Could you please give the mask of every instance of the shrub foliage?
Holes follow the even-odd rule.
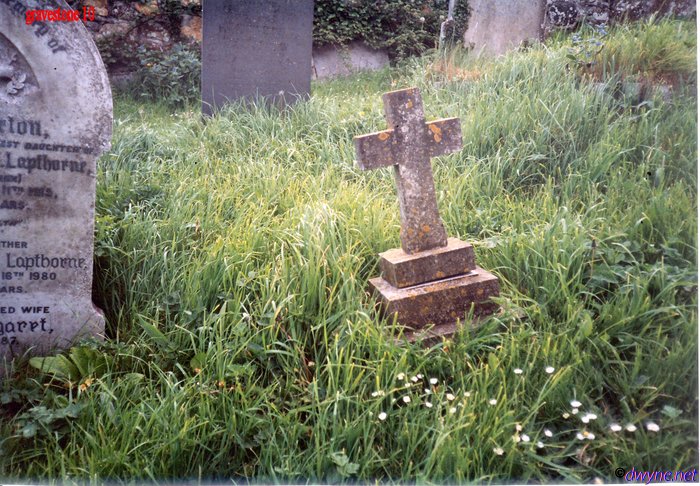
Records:
[[[362,0],[315,0],[314,41],[317,45],[332,44],[346,44],[354,40],[363,40],[372,47],[379,49],[386,49],[393,60],[420,54],[430,48],[436,47],[442,22],[448,17],[448,2],[444,0],[389,0],[378,2],[373,2]],[[455,21],[448,33],[448,38],[457,39],[462,35],[467,25],[468,9],[467,0],[456,0],[453,14]]]

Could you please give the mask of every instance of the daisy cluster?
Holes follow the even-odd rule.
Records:
[[[573,417],[577,417],[583,425],[581,429],[575,429],[575,436],[578,441],[592,441],[596,439],[596,434],[588,430],[588,426],[592,426],[598,419],[598,415],[592,411],[582,412],[581,410],[584,404],[575,398],[570,401],[571,410],[562,413],[562,418],[567,420]],[[556,433],[551,428],[544,428],[538,436],[543,440],[537,440],[536,445],[537,449],[544,449],[546,446],[545,441],[548,439],[554,439],[556,434],[558,439],[565,439],[566,432]],[[620,432],[624,429],[627,433],[634,433],[639,429],[634,423],[627,423],[624,427],[615,421],[610,421],[607,425],[607,430],[611,433],[616,433]],[[522,432],[523,428],[521,424],[515,424],[515,433],[512,437],[515,443],[521,443],[525,444],[531,442],[531,436]],[[651,421],[645,423],[646,430],[653,433],[661,431],[659,425]],[[493,448],[494,455],[503,455],[505,452],[502,446],[497,446]],[[551,366],[547,366],[544,370],[546,374],[553,374],[556,370]],[[524,374],[522,368],[514,368],[513,373],[520,376]]]
[[[402,372],[396,376],[396,384],[391,390],[376,390],[371,393],[372,398],[381,398],[391,395],[391,404],[407,405],[418,399],[423,407],[430,409],[441,405],[447,414],[452,415],[457,413],[459,407],[464,407],[464,401],[471,396],[471,392],[467,391],[462,393],[460,398],[455,392],[446,391],[445,387],[440,385],[439,380],[434,377],[426,377],[420,373],[411,376]],[[381,423],[389,417],[388,412],[383,410],[376,416]]]
[[[634,434],[638,429],[637,425],[630,422],[623,425],[616,420],[609,420],[606,425],[602,425],[597,413],[593,411],[584,411],[584,403],[574,397],[569,403],[571,408],[562,414],[562,418],[566,420],[572,419],[581,421],[579,425],[565,431],[557,432],[553,427],[539,430],[525,430],[523,424],[515,423],[512,442],[521,446],[533,443],[536,449],[541,450],[567,440],[594,441],[598,437],[590,429],[595,429],[598,434],[616,434],[623,431]],[[428,409],[437,408],[447,415],[455,415],[471,396],[470,391],[458,392],[451,390],[434,377],[426,377],[420,373],[411,376],[401,371],[395,378],[395,385],[388,390],[376,390],[371,393],[372,398],[379,399],[390,396],[391,406],[404,406],[417,401],[422,406]],[[647,421],[643,425],[648,432],[656,433],[660,431],[659,425],[651,421]],[[378,422],[384,422],[390,417],[391,409],[380,411],[377,416]],[[495,455],[500,456],[506,453],[505,444],[497,444],[492,450]],[[490,397],[484,397],[484,406],[492,407],[498,405],[498,399]],[[557,371],[553,366],[546,366],[543,370],[545,374],[552,375]],[[521,368],[513,368],[513,374],[523,376],[524,372]]]

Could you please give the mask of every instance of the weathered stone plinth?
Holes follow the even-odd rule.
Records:
[[[456,238],[448,238],[446,246],[436,248],[413,254],[409,254],[401,249],[392,249],[379,254],[382,277],[391,285],[398,288],[403,288],[465,274],[475,268],[473,246]]]
[[[447,246],[410,255],[399,249],[390,250],[381,254],[382,277],[370,279],[370,285],[381,304],[383,314],[388,318],[396,317],[398,323],[407,328],[414,330],[420,330],[429,325],[435,325],[432,334],[448,335],[454,333],[458,321],[462,321],[469,313],[474,319],[493,313],[498,307],[490,298],[499,295],[499,285],[497,277],[474,264],[474,254],[472,246],[455,238],[449,238]]]

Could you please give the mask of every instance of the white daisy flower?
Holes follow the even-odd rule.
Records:
[[[430,402],[426,401],[425,404],[426,407],[428,408],[432,408],[433,406],[434,405]]]
[[[449,409],[449,413],[452,414],[453,414],[457,412],[457,408],[456,407],[452,407]]]
[[[530,442],[530,437],[526,434],[522,434],[521,437],[522,442],[526,442],[524,443]]]
[[[424,390],[425,394],[431,395],[430,394],[433,392],[429,389],[427,388],[425,389]]]
[[[549,438],[553,437],[553,432],[549,429],[544,429],[544,435]]]
[[[513,435],[512,438],[515,443],[519,443],[521,440],[521,436],[517,433]]]
[[[397,380],[404,380],[405,378],[405,374],[403,373],[399,373],[397,376]]]
[[[408,396],[404,396],[402,399],[403,402],[408,404],[409,403],[411,402],[411,398]]]
[[[521,375],[523,372],[523,370],[519,368],[516,368],[512,371],[517,375]]]
[[[456,398],[455,397],[453,394],[449,393],[446,394],[446,398],[448,401],[452,401]]]
[[[493,398],[489,400],[489,404],[493,406],[495,406],[497,404],[497,400],[494,398]]]
[[[568,419],[570,416],[570,414],[565,412],[565,413],[562,414],[562,416],[564,419]]]
[[[589,440],[594,440],[595,438],[595,434],[591,433],[588,433],[586,437]]]
[[[570,403],[571,407],[573,408],[577,408],[581,407],[582,403],[580,401],[576,400],[572,400]]]
[[[593,413],[587,413],[586,415],[589,419],[590,420],[595,420],[597,419],[597,415]]]
[[[555,370],[555,368],[551,366],[547,366],[545,369],[545,372],[548,374],[552,374]]]
[[[412,376],[410,379],[412,382],[417,383],[419,379],[418,378],[417,376]]]
[[[542,441],[538,441],[536,445],[537,448],[540,449],[544,448],[544,445]]]
[[[575,415],[579,413],[579,409],[577,408],[573,408],[571,412],[574,416]]]
[[[660,428],[656,423],[652,422],[648,422],[646,425],[647,430],[653,432],[657,432],[661,429]]]
[[[384,421],[387,417],[387,414],[385,412],[381,412],[378,416],[378,417],[380,421]]]
[[[515,427],[516,431],[518,432],[522,431],[522,426],[520,424],[516,424]]]
[[[619,424],[615,423],[611,423],[609,427],[612,432],[618,432],[622,430],[622,428]]]
[[[411,387],[411,383],[407,382],[404,385],[405,388],[407,388]]]
[[[585,415],[581,417],[581,421],[586,424],[589,423],[589,419],[588,415]]]
[[[501,448],[499,447],[497,447],[493,449],[493,451],[496,455],[501,456],[504,454],[504,450]]]
[[[625,430],[629,432],[634,432],[638,429],[637,428],[635,425],[630,423],[631,424],[629,424],[625,426]]]
[[[416,375],[418,379],[423,379],[423,375],[419,373],[419,374]]]
[[[576,436],[578,440],[584,440],[584,436],[583,434],[579,432]]]
[[[438,383],[438,379],[436,378],[431,378],[430,377],[429,382],[432,385],[436,385]]]
[[[469,391],[465,391],[467,392],[464,392],[463,396],[467,398],[471,396],[471,393]]]

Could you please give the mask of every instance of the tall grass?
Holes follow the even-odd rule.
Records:
[[[692,92],[678,88],[671,102],[629,106],[606,91],[591,88],[567,70],[566,45],[514,53],[493,62],[464,58],[462,68],[480,75],[468,79],[428,74],[428,60],[413,61],[393,70],[315,85],[312,99],[282,112],[262,106],[233,106],[207,121],[191,110],[170,114],[161,107],[117,98],[113,149],[100,160],[98,177],[95,300],[107,315],[107,341],[89,344],[105,362],[75,379],[36,370],[20,359],[0,390],[0,477],[43,480],[134,481],[179,478],[204,481],[251,478],[273,481],[397,480],[427,482],[593,480],[615,481],[614,469],[686,469],[697,467],[697,104]],[[462,121],[464,150],[433,161],[440,210],[449,233],[475,243],[478,263],[499,275],[502,311],[476,328],[465,326],[453,339],[428,348],[394,339],[398,328],[378,316],[367,293],[367,279],[378,274],[377,253],[398,246],[398,207],[391,171],[361,172],[353,162],[352,136],[384,128],[380,94],[385,91],[412,85],[421,89],[428,118],[458,116]],[[695,35],[692,24],[663,21],[648,42],[657,42],[668,28]],[[622,45],[631,34],[624,29],[609,38]],[[637,426],[635,432],[610,430],[612,423]],[[572,413],[572,399],[582,402],[579,414]],[[586,424],[580,417],[589,412],[598,416]]]

